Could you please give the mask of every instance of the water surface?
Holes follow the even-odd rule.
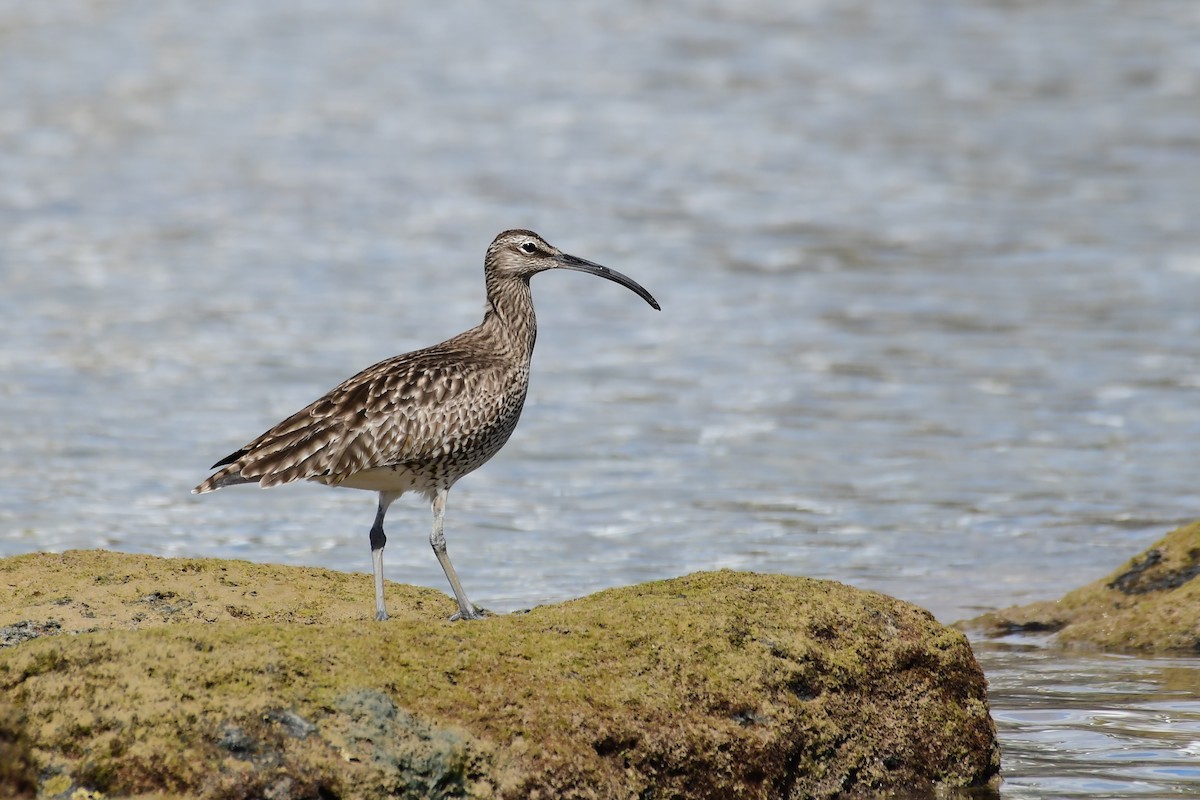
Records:
[[[1001,793],[1004,798],[1176,797],[1200,795],[1200,658],[1144,658],[1110,654],[1066,653],[1046,647],[1046,642],[1016,636],[1005,642],[975,644],[976,653],[988,676],[991,708],[1003,749],[1004,780]]]
[[[483,248],[504,227],[531,227],[568,251],[630,273],[662,301],[659,314],[616,285],[567,272],[534,279],[541,331],[526,415],[506,450],[452,491],[446,527],[452,556],[474,601],[502,611],[693,570],[725,567],[833,578],[921,603],[946,622],[999,606],[1053,597],[1099,576],[1197,512],[1195,443],[1200,433],[1200,16],[1191,2],[882,2],[609,3],[584,7],[466,2],[438,12],[370,0],[209,4],[55,1],[0,6],[0,555],[81,547],[367,569],[371,495],[306,486],[188,495],[211,463],[370,362],[451,336],[481,318]],[[1105,795],[1184,791],[1195,779],[1165,757],[1135,775],[1121,759],[1083,760],[1084,747],[1050,747],[1061,726],[1034,714],[1043,692],[996,694],[1011,791]],[[443,588],[421,500],[401,500],[389,514],[388,577]],[[1126,662],[1096,660],[1071,696],[1071,729],[1103,733],[1110,693]],[[1005,654],[1016,686],[1027,668],[1074,669],[1051,650]],[[1040,784],[1044,764],[1026,754],[1044,745],[1050,772],[1103,771],[1113,783]],[[1161,725],[1180,754],[1193,734],[1173,723]],[[1156,678],[1145,693],[1184,703]]]

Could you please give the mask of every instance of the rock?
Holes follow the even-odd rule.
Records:
[[[1057,601],[1048,601],[996,611],[959,624],[961,628],[989,636],[1026,632],[1055,634],[1059,643],[1147,653],[1200,652],[1200,581],[1194,580],[1200,573],[1200,521],[1177,529],[1106,577],[1069,593]]]
[[[0,732],[24,743],[25,767],[7,779],[16,787],[38,780],[105,794],[224,798],[619,798],[664,797],[713,798],[867,797],[894,790],[919,793],[995,782],[1000,762],[981,672],[964,637],[913,605],[832,582],[723,571],[604,591],[578,600],[470,623],[449,623],[455,602],[434,590],[389,585],[390,621],[374,622],[370,576],[238,562],[75,551],[0,559],[0,626],[21,630],[0,653],[0,695],[12,703]]]
[[[0,698],[0,797],[16,800],[34,800],[37,788],[37,770],[32,751],[32,744],[25,732],[24,720],[19,717],[16,706],[9,700]]]

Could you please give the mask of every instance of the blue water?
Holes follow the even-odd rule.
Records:
[[[1016,637],[1000,643],[975,643],[976,653],[988,676],[991,706],[1003,750],[1004,780],[1000,790],[1003,798],[1171,797],[1200,795],[1200,658],[1142,658],[1125,655],[1062,652],[1046,646],[1046,642]]]
[[[446,530],[452,556],[473,601],[501,612],[637,581],[723,566],[831,578],[909,599],[949,622],[991,608],[1052,597],[1103,575],[1174,526],[1200,516],[1195,481],[1200,420],[1200,17],[1190,2],[790,2],[564,5],[464,2],[438,10],[367,0],[206,4],[62,1],[0,5],[0,555],[88,546],[367,570],[371,496],[310,486],[188,495],[210,464],[365,365],[469,328],[482,315],[482,251],[500,229],[530,226],[566,250],[632,274],[663,302],[658,314],[620,287],[569,272],[534,279],[541,330],[529,402],[517,433],[500,456],[451,492]],[[1192,662],[1144,662],[1140,695],[1112,694],[1128,662],[1097,657],[1075,679],[1076,657],[1040,647],[996,654],[979,644],[992,684],[1012,796],[1167,795],[1192,789],[1190,707],[1158,717],[1155,702],[1182,703],[1165,674],[1196,674]],[[428,509],[406,498],[389,514],[388,578],[446,588],[427,544]]]

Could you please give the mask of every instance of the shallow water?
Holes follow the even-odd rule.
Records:
[[[458,571],[476,603],[503,611],[647,579],[724,566],[832,578],[920,603],[948,622],[994,607],[1057,596],[1103,574],[1197,512],[1195,442],[1200,431],[1200,48],[1200,15],[1189,2],[994,2],[610,3],[590,8],[463,2],[453,16],[368,0],[205,5],[120,1],[0,3],[0,556],[87,546],[367,569],[371,495],[306,486],[189,496],[208,465],[363,366],[469,328],[482,314],[482,250],[499,229],[530,226],[567,250],[632,274],[663,302],[659,314],[619,287],[570,272],[535,278],[541,335],[524,420],[504,452],[451,492],[446,531]],[[1091,660],[1076,693],[1057,692],[1075,657],[1020,648],[987,665],[991,676],[1051,670],[1051,682],[996,698],[1011,792],[1038,794],[1040,776],[1099,770],[1114,777],[1045,789],[1106,796],[1191,786],[1169,758],[1134,775],[1128,762],[1089,762],[1076,732],[1112,730],[1102,713],[1127,661]],[[388,578],[445,587],[427,543],[428,509],[406,498],[389,513]],[[1070,706],[1071,725],[1035,716],[1042,695]],[[1148,678],[1146,697],[1171,690]]]
[[[1066,653],[1046,647],[1044,641],[1015,638],[1003,642],[975,643],[976,654],[988,677],[992,712],[1003,747],[1004,781],[1000,790],[1003,798],[1170,797],[1200,795],[1200,658],[1144,658],[1104,654]]]

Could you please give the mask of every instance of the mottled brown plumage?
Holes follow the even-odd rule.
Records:
[[[486,253],[485,276],[488,302],[482,324],[441,344],[388,359],[369,367],[214,465],[221,468],[192,491],[200,494],[231,485],[257,483],[263,488],[298,480],[311,480],[329,485],[378,491],[378,511],[370,535],[374,565],[377,619],[386,619],[382,581],[383,519],[390,504],[406,491],[416,491],[429,498],[435,515],[431,543],[458,600],[460,619],[479,616],[463,591],[446,552],[442,526],[446,495],[456,480],[482,465],[502,448],[518,422],[528,387],[530,361],[536,337],[536,323],[529,283],[530,276],[548,269],[563,268],[589,272],[625,285],[658,310],[658,303],[642,286],[620,273],[563,253],[529,230],[507,230],[496,237]]]

